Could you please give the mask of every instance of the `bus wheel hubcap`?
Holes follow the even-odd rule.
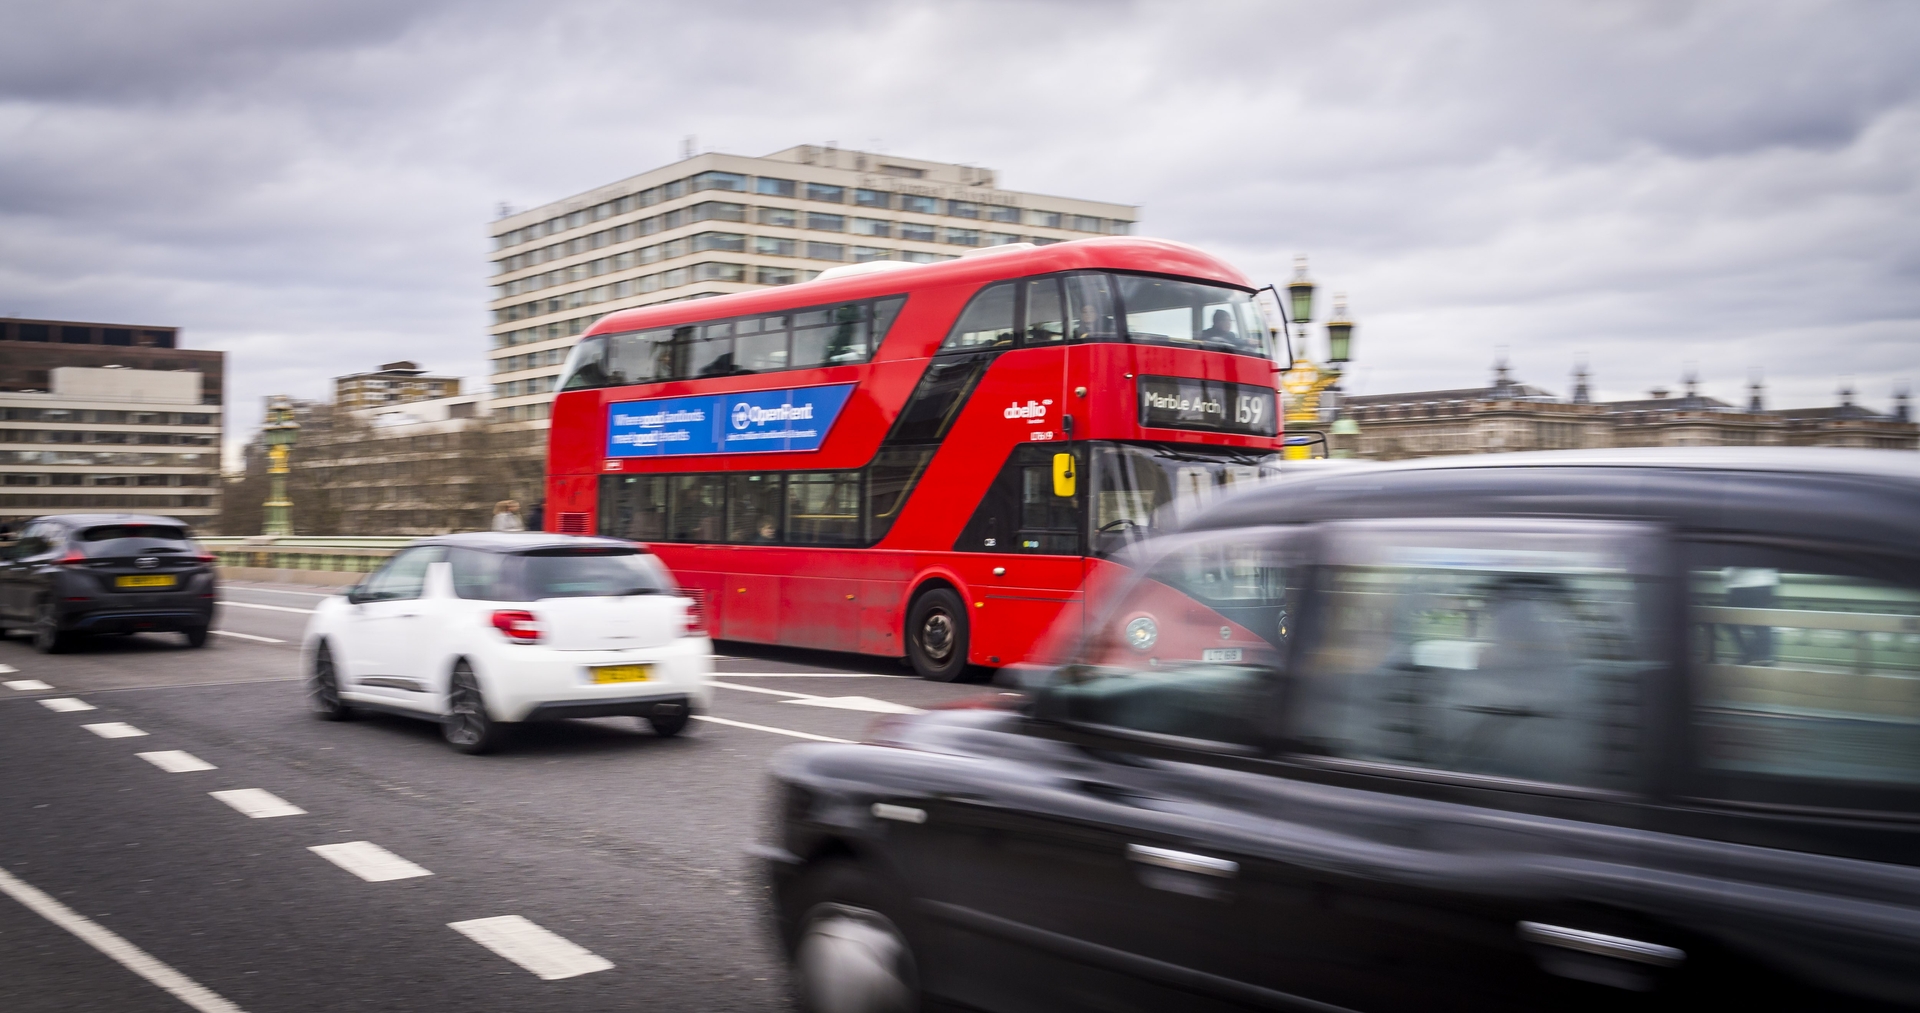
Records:
[[[945,659],[952,651],[954,635],[953,619],[944,612],[934,612],[924,621],[922,635],[922,644],[929,657],[937,661]]]

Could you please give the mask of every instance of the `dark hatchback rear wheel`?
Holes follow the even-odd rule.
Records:
[[[52,601],[42,601],[38,607],[34,624],[32,628],[32,640],[34,648],[41,653],[51,654],[65,652],[71,648],[76,638],[75,634],[59,630],[57,614]]]
[[[498,748],[505,740],[508,730],[506,726],[492,719],[487,710],[483,695],[469,663],[462,661],[456,664],[450,682],[448,694],[448,712],[442,721],[443,736],[454,749],[467,754],[482,754]]]
[[[961,678],[967,670],[969,631],[968,617],[962,600],[953,590],[935,587],[916,598],[909,612],[906,633],[909,661],[920,677],[933,681],[950,682]]]
[[[799,1007],[807,1013],[912,1013],[920,1008],[919,969],[912,946],[900,920],[898,899],[880,881],[852,861],[830,860],[809,871],[794,891],[794,904],[800,915],[795,930],[792,958]]]
[[[181,631],[188,648],[202,648],[207,644],[210,632],[209,627],[196,627]]]

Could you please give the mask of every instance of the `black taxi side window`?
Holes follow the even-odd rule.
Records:
[[[1859,559],[1775,547],[1720,543],[1689,546],[1688,567],[1695,731],[1699,764],[1714,783],[1708,790],[1728,799],[1866,808],[1904,797],[1895,807],[1911,810],[1920,795],[1920,581],[1913,580],[1911,564],[1884,559]]]
[[[1658,657],[1648,603],[1658,570],[1641,537],[1627,525],[1595,523],[1513,528],[1465,525],[1454,529],[1383,523],[1339,526],[1329,533],[1327,560],[1311,615],[1315,627],[1295,685],[1289,736],[1303,753],[1339,759],[1596,788],[1625,788],[1632,782],[1642,717],[1641,684]]]

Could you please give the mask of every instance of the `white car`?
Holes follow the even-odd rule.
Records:
[[[342,720],[361,708],[437,720],[452,747],[475,754],[497,747],[516,722],[624,715],[640,717],[662,736],[674,736],[711,703],[712,648],[698,603],[677,589],[667,569],[647,551],[622,540],[534,533],[467,533],[424,539],[400,551],[361,584],[320,603],[302,640],[311,706],[323,719]]]

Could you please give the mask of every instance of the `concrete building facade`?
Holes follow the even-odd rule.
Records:
[[[1042,244],[1102,234],[1130,234],[1138,217],[1135,206],[1025,193],[999,188],[994,170],[805,144],[760,158],[717,153],[702,154],[561,200],[503,217],[492,223],[492,376],[495,412],[502,423],[543,431],[564,359],[580,333],[609,311],[806,281],[833,265],[880,260],[930,262],[952,258],[967,249],[1018,242]]]
[[[375,370],[335,378],[335,404],[347,410],[368,409],[425,400],[454,397],[460,395],[461,381],[458,377],[430,376],[414,362],[403,360],[384,364]]]

